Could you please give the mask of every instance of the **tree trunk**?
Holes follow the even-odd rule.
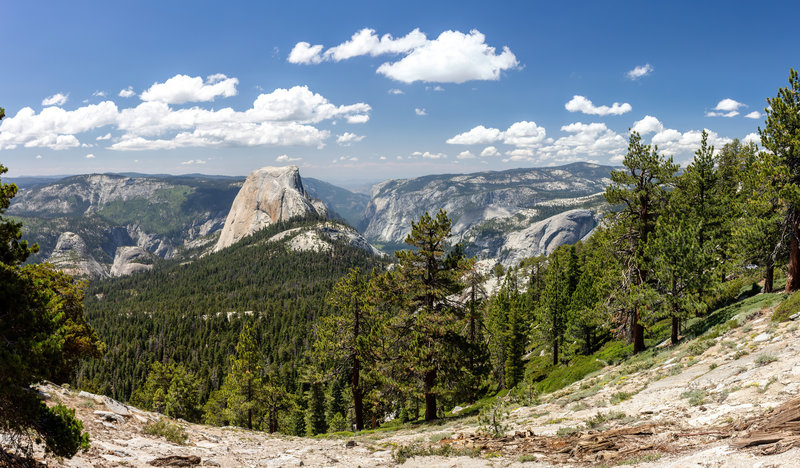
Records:
[[[762,293],[769,293],[773,292],[774,274],[774,262],[771,256],[770,256],[765,267],[764,280],[764,285],[762,289]]]
[[[354,406],[354,410],[357,430],[363,430],[364,426],[363,415],[363,401],[360,386],[359,377],[359,361],[356,356],[353,361],[352,389]]]
[[[633,353],[636,354],[645,350],[644,335],[644,328],[639,322],[639,312],[637,307],[634,312],[632,321],[633,345]]]
[[[555,339],[553,345],[553,366],[557,366],[559,362],[559,344],[558,339]]]
[[[798,225],[794,222],[791,230],[789,260],[787,278],[785,292],[790,293],[795,291],[800,288],[800,245],[798,245]],[[795,212],[795,220],[799,217]]]
[[[671,341],[672,345],[676,345],[678,343],[679,329],[680,319],[674,315],[671,317],[672,322],[671,337]]]
[[[273,433],[277,431],[277,418],[275,415],[271,414],[269,418],[269,433]]]
[[[436,419],[436,395],[433,391],[436,377],[436,370],[431,370],[425,373],[425,420],[430,421]]]

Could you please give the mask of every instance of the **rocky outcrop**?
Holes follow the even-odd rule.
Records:
[[[47,260],[57,268],[67,274],[74,276],[89,278],[103,278],[108,277],[108,273],[90,253],[84,241],[78,234],[71,232],[63,232],[59,237],[55,247],[51,254]]]
[[[248,176],[232,204],[214,251],[218,251],[276,222],[294,217],[315,214],[320,214],[309,197],[305,194],[297,165],[286,167],[265,167],[252,172]]]
[[[111,276],[123,276],[142,271],[146,271],[152,269],[156,256],[142,248],[137,246],[123,246],[117,248],[116,254],[110,272]]]
[[[312,226],[289,229],[271,237],[267,242],[285,242],[288,249],[295,251],[308,251],[325,252],[333,250],[333,242],[339,242],[363,250],[376,256],[381,256],[385,255],[373,246],[353,228],[337,222],[322,222]]]
[[[505,238],[505,242],[499,252],[498,260],[505,265],[515,265],[525,258],[541,255],[548,255],[559,246],[565,244],[574,244],[588,235],[598,225],[596,213],[592,210],[578,209],[558,214],[539,222],[537,222],[522,230],[510,233]]]

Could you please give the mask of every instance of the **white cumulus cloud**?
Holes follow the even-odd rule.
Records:
[[[448,83],[461,83],[473,80],[498,80],[502,71],[512,69],[518,66],[519,62],[508,47],[504,47],[502,52],[497,54],[495,48],[485,44],[485,35],[474,29],[468,35],[457,31],[443,31],[436,40],[429,41],[403,58],[393,63],[385,63],[378,67],[377,72],[397,81],[412,83],[418,81]]]
[[[353,143],[362,141],[366,136],[356,134],[349,132],[345,132],[337,137],[337,143],[342,146],[349,146]]]
[[[297,145],[322,147],[331,135],[329,131],[317,128],[316,124],[326,120],[342,119],[350,123],[362,123],[368,121],[371,108],[367,103],[336,105],[303,85],[287,89],[279,88],[270,93],[261,93],[247,110],[235,110],[231,108],[209,109],[197,106],[177,109],[162,100],[144,101],[134,107],[119,109],[112,100],[89,105],[70,111],[54,106],[46,107],[39,113],[28,107],[24,108],[0,122],[0,150],[20,147],[45,147],[58,150],[92,145],[82,144],[77,135],[107,126],[121,133],[108,148],[116,150],[161,150],[192,147],[249,146],[284,146]],[[201,86],[223,83],[229,79],[223,75],[210,76]],[[97,141],[111,140],[111,132],[92,137]],[[344,141],[358,141],[359,136],[345,133]],[[206,96],[195,96],[203,99],[221,91],[209,90]]]
[[[134,91],[132,86],[130,86],[126,88],[121,90],[118,94],[119,97],[128,98],[135,96],[136,93]]]
[[[288,56],[288,60],[290,63],[301,64],[313,64],[320,63],[322,60],[321,54],[323,47],[322,45],[312,45],[307,42],[298,42],[293,48]]]
[[[442,153],[432,153],[427,151],[423,152],[422,152],[417,151],[412,153],[412,156],[421,157],[427,159],[444,159],[448,157],[446,154]]]
[[[482,150],[480,154],[481,157],[491,157],[496,156],[500,154],[499,150],[494,146],[488,146]]]
[[[468,150],[466,150],[461,152],[456,156],[457,158],[458,159],[474,159],[476,156]]]
[[[457,135],[447,140],[446,143],[451,144],[460,144],[464,145],[481,144],[486,144],[498,141],[502,136],[502,132],[496,128],[487,128],[482,125],[479,125],[466,132]]]
[[[142,93],[141,97],[142,101],[153,101],[171,104],[182,104],[188,102],[202,102],[213,101],[217,96],[229,97],[237,95],[238,78],[229,78],[223,74],[217,74],[209,76],[204,80],[200,77],[191,77],[186,75],[178,74],[162,83],[155,83],[147,90]]]
[[[42,106],[61,106],[67,102],[68,98],[68,94],[57,93],[42,100]]]
[[[632,80],[636,80],[643,77],[648,75],[654,71],[654,68],[649,63],[644,65],[638,66],[631,70],[627,72],[628,78]]]
[[[739,114],[739,108],[744,107],[748,107],[744,104],[729,98],[727,98],[720,101],[713,110],[706,113],[706,116],[713,117],[734,117]]]
[[[85,156],[86,159],[94,159],[95,157],[95,155],[90,153]]]
[[[196,160],[192,160],[182,161],[181,164],[184,165],[201,165],[206,164],[206,161],[204,160],[198,159]]]
[[[745,118],[752,119],[757,119],[761,118],[761,113],[758,111],[752,111],[744,116]]]
[[[288,62],[300,64],[315,64],[324,61],[340,61],[360,56],[402,55],[398,60],[381,64],[376,71],[393,80],[408,83],[419,81],[445,83],[461,83],[473,80],[498,80],[503,71],[515,68],[519,65],[517,58],[508,47],[504,47],[500,53],[493,47],[486,44],[484,35],[477,30],[473,30],[466,34],[459,31],[445,30],[435,39],[430,40],[420,29],[415,29],[404,36],[396,38],[387,33],[379,37],[374,29],[364,28],[353,35],[349,40],[322,52],[323,45],[312,45],[307,42],[298,42],[289,54]],[[442,88],[433,88],[438,91]]]
[[[363,55],[377,56],[384,54],[393,54],[406,53],[422,46],[428,42],[425,34],[416,29],[412,31],[405,36],[395,39],[389,34],[385,34],[379,38],[374,30],[368,28],[364,28],[353,35],[350,40],[329,49],[324,54],[325,58],[335,61],[340,61]]]
[[[38,115],[31,107],[25,107],[19,110],[15,116],[4,119],[0,124],[0,149],[13,149],[18,146],[31,147],[45,147],[58,150],[81,146],[75,135],[97,128],[116,123],[117,111],[116,105],[110,101],[105,101],[100,103],[84,106],[70,112],[59,107],[45,107]]]
[[[570,101],[565,104],[565,108],[571,112],[580,112],[585,114],[605,116],[606,115],[621,115],[632,110],[630,103],[622,103],[622,104],[615,102],[610,107],[605,105],[599,106],[593,105],[592,101],[583,96],[575,95]]]
[[[299,161],[303,158],[297,157],[289,157],[288,155],[284,154],[277,157],[276,158],[276,162],[286,163],[287,162],[294,162]]]
[[[645,135],[651,133],[656,133],[662,131],[664,128],[663,124],[655,117],[647,115],[640,120],[635,122],[632,128],[632,131],[636,131],[641,135]]]
[[[428,114],[427,113],[426,109],[422,108],[415,108],[414,110],[416,115],[420,116],[424,116]]]
[[[388,90],[388,93],[394,95],[401,95],[405,92],[399,89],[393,88]]]
[[[747,144],[754,143],[758,145],[762,144],[761,143],[761,138],[759,134],[757,133],[749,133],[749,134],[745,136],[742,140],[743,143]]]

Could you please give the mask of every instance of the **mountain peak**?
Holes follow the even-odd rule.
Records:
[[[252,172],[248,175],[239,192],[234,200],[219,239],[214,249],[215,252],[231,245],[244,237],[248,236],[276,222],[298,216],[313,214],[321,214],[307,195],[303,187],[299,172],[299,168],[295,165],[280,167],[266,166]]]

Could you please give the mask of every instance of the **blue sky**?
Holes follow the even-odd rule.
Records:
[[[437,2],[187,2],[5,2],[0,5],[5,30],[0,50],[0,103],[7,115],[0,127],[0,162],[10,168],[9,176],[111,172],[243,174],[265,165],[298,164],[303,174],[350,186],[394,177],[553,165],[582,160],[616,164],[625,152],[628,129],[633,127],[679,161],[690,160],[702,129],[708,129],[718,147],[733,138],[754,138],[768,98],[787,83],[789,68],[800,66],[795,26],[800,10],[797,2],[569,2]]]

